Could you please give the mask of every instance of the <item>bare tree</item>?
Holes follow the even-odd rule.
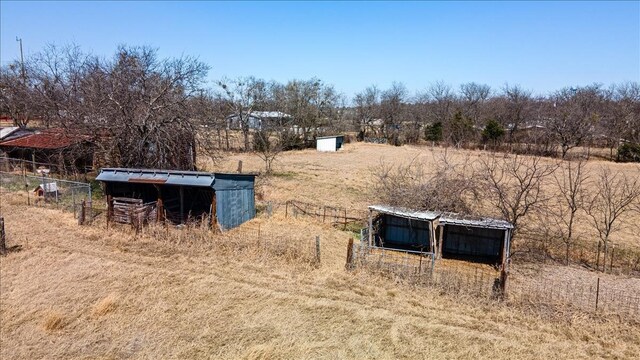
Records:
[[[554,95],[554,103],[548,121],[548,126],[552,135],[555,136],[561,148],[561,155],[564,160],[569,150],[583,144],[591,138],[594,128],[601,115],[599,112],[602,99],[599,85],[592,85],[592,86],[576,89],[570,88],[566,88],[559,91]]]
[[[553,175],[558,196],[554,197],[550,203],[548,214],[549,216],[548,223],[552,225],[561,239],[565,247],[565,264],[569,265],[570,251],[576,240],[575,231],[575,224],[578,211],[584,208],[585,186],[589,178],[589,174],[585,167],[587,162],[582,159],[574,161],[565,161]]]
[[[488,85],[473,82],[460,85],[461,100],[463,111],[466,117],[470,118],[476,127],[480,127],[484,125],[482,120],[483,116],[485,102],[488,100],[491,94],[491,89]]]
[[[425,99],[430,99],[432,103],[429,119],[432,124],[439,123],[447,125],[452,115],[452,109],[455,98],[455,95],[450,86],[441,81],[438,81],[430,85],[423,95]]]
[[[416,157],[408,165],[383,163],[372,169],[372,175],[375,180],[374,192],[379,201],[389,205],[421,210],[431,210],[471,214],[475,214],[479,196],[480,196],[471,160],[468,157],[460,161],[454,161],[446,151],[440,154],[432,153],[433,159],[432,163],[424,163]]]
[[[381,97],[380,110],[384,126],[383,130],[389,143],[395,145],[400,145],[399,140],[399,133],[403,117],[403,112],[405,109],[408,92],[404,84],[395,81],[390,88],[382,92]]]
[[[513,235],[514,239],[522,227],[522,220],[531,213],[537,210],[549,199],[550,195],[544,192],[544,186],[548,178],[556,169],[557,165],[545,164],[541,157],[527,157],[515,155],[504,158],[494,154],[489,157],[480,159],[479,175],[482,179],[483,188],[487,190],[485,196],[502,217],[514,225]]]
[[[506,83],[502,90],[503,92],[502,96],[504,100],[501,114],[502,122],[508,130],[508,140],[511,144],[514,142],[516,133],[525,125],[527,121],[531,119],[531,92],[522,88],[519,85],[511,86]]]
[[[368,136],[368,130],[373,129],[372,122],[380,117],[380,92],[376,86],[371,86],[366,88],[363,92],[356,94],[354,99],[354,103],[356,110],[356,114],[358,121],[358,125],[360,130],[359,137],[363,139]]]
[[[27,126],[29,121],[34,117],[33,113],[32,100],[34,93],[32,88],[23,74],[20,65],[16,63],[12,63],[7,66],[0,69],[0,111],[13,119],[15,125],[23,128]]]
[[[610,238],[612,234],[619,230],[620,223],[624,216],[631,211],[636,202],[640,197],[640,180],[637,176],[633,177],[629,177],[623,173],[619,172],[613,172],[607,167],[602,167],[599,172],[595,182],[597,191],[586,200],[587,203],[586,210],[591,219],[591,223],[598,234],[603,246],[605,260],[607,257],[609,248]]]
[[[251,150],[249,138],[251,123],[252,113],[265,104],[267,93],[267,86],[266,81],[252,77],[245,78],[229,79],[223,79],[218,82],[218,86],[222,89],[222,93],[225,98],[229,117],[236,120],[239,124],[243,135],[245,152]]]

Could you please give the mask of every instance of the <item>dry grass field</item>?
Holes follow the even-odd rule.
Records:
[[[193,241],[185,230],[171,230],[168,236],[153,236],[163,229],[149,229],[137,236],[124,226],[106,230],[104,222],[79,227],[71,214],[38,207],[27,207],[19,195],[1,193],[2,214],[5,218],[9,245],[22,244],[23,250],[0,258],[0,359],[202,359],[300,359],[495,358],[499,359],[558,358],[636,358],[640,350],[640,325],[617,317],[596,317],[578,312],[547,311],[474,298],[456,297],[368,273],[344,271],[344,262],[349,233],[303,219],[257,218],[222,237],[200,233],[206,241]],[[276,174],[260,186],[265,200],[280,202],[290,199],[361,209],[370,203],[371,191],[370,169],[382,161],[407,162],[414,158],[433,159],[428,150],[411,146],[397,147],[368,144],[347,144],[343,153],[323,154],[308,150],[283,154],[275,168]],[[225,239],[247,239],[258,229],[264,237],[284,237],[300,243],[312,242],[317,234],[322,238],[321,266],[317,267],[294,258],[259,251],[259,244],[246,243],[246,247],[223,246]],[[241,154],[231,156],[215,170],[235,171],[239,159],[245,171],[261,171],[262,163],[256,156]],[[541,269],[550,274],[594,276],[585,270],[553,266]],[[526,281],[526,277],[542,270],[528,267],[514,273],[514,281]],[[632,231],[620,232],[615,241],[633,244],[637,239]],[[638,288],[638,279],[625,279],[625,288]],[[636,171],[633,166],[603,163],[630,172]]]
[[[382,164],[407,164],[411,162],[422,163],[427,167],[445,155],[454,163],[460,163],[468,159],[471,163],[489,155],[484,151],[474,151],[424,146],[412,146],[408,145],[397,147],[387,145],[364,143],[348,143],[341,151],[333,153],[322,153],[312,149],[282,153],[274,165],[274,176],[264,182],[258,192],[263,192],[265,200],[283,202],[293,199],[319,204],[364,210],[375,201],[376,195],[373,190],[373,171]],[[203,161],[202,167],[210,170],[236,172],[239,160],[243,161],[243,172],[264,172],[264,163],[258,156],[244,153],[228,155],[223,162],[216,165]],[[611,238],[612,243],[640,249],[640,212],[625,219],[620,231],[613,234]],[[619,171],[631,177],[640,177],[640,165],[631,163],[617,163],[593,158],[586,164],[593,180],[600,167],[607,167],[614,171]],[[578,216],[579,225],[577,231],[585,240],[595,242],[598,235],[592,228],[585,214],[581,212]],[[487,207],[487,215],[499,216],[494,209]],[[550,158],[543,158],[546,163],[558,162]],[[594,191],[593,185],[589,190]]]

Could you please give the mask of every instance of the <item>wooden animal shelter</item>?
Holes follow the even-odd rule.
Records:
[[[123,223],[166,221],[176,224],[183,224],[189,221],[205,221],[211,226],[224,230],[236,227],[255,217],[254,174],[237,174],[168,170],[110,168],[102,168],[96,180],[103,182],[107,203],[107,220]]]

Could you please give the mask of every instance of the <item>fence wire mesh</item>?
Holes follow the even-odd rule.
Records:
[[[377,248],[362,243],[354,245],[352,268],[378,273],[391,278],[408,282],[412,284],[431,287],[443,293],[455,295],[472,296],[492,299],[501,298],[500,287],[500,273],[486,266],[482,267],[457,263],[443,263],[447,260],[436,260],[433,267],[424,265],[431,262],[431,253],[413,254],[409,252]],[[617,315],[640,320],[640,294],[610,279],[605,280],[598,278],[569,281],[545,275],[533,275],[511,279],[506,288],[506,298],[509,302],[538,307],[551,307],[603,315]]]
[[[72,212],[77,215],[84,200],[87,207],[91,210],[92,196],[91,184],[53,178],[45,173],[38,176],[22,173],[16,173],[0,171],[0,186],[3,192],[10,192],[23,201],[28,205],[34,206],[51,207]]]

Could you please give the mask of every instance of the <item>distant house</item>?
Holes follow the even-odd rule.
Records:
[[[35,171],[37,163],[52,164],[57,168],[51,170],[61,172],[72,170],[73,171],[85,171],[93,166],[93,160],[94,146],[87,136],[71,133],[63,129],[49,129],[34,131],[19,129],[11,132],[7,131],[8,135],[4,140],[0,141],[0,150],[11,158],[21,159],[32,162]]]
[[[316,142],[316,147],[318,151],[325,152],[333,152],[337,151],[341,149],[344,141],[344,135],[338,135],[336,136],[329,136],[317,137]]]
[[[372,246],[377,246],[394,249],[415,251],[431,253],[443,258],[455,258],[469,261],[504,265],[508,259],[513,225],[503,220],[432,211],[420,211],[381,205],[369,206],[370,218],[366,241]]]
[[[245,119],[244,120],[250,129],[257,130],[261,130],[269,127],[270,126],[281,126],[294,119],[291,115],[278,111],[255,111],[244,115]],[[242,123],[240,115],[238,113],[227,116],[226,121],[229,129],[242,129]]]

